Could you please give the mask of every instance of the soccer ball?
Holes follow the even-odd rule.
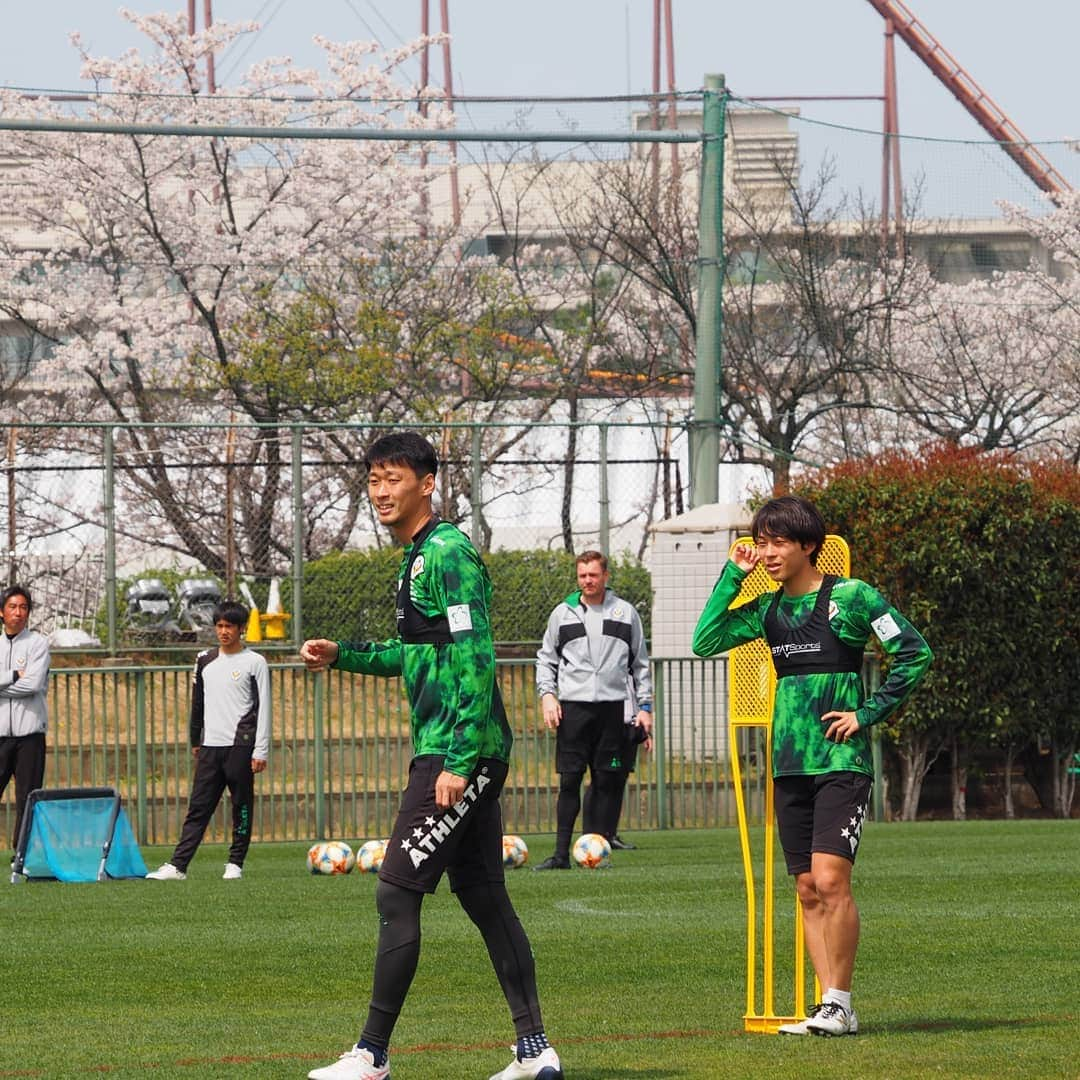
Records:
[[[601,835],[593,833],[587,833],[580,836],[573,845],[572,854],[575,861],[579,866],[585,869],[604,868],[610,866],[611,849],[608,840]]]
[[[362,845],[357,852],[356,863],[360,871],[364,873],[377,872],[382,864],[386,852],[387,842],[383,840],[369,840]]]
[[[511,869],[521,867],[528,861],[528,850],[527,846],[521,837],[513,834],[507,834],[502,837],[503,859],[504,867]]]
[[[355,856],[350,846],[345,842],[333,840],[314,844],[308,851],[307,864],[311,873],[317,875],[341,875],[350,873],[356,864]]]

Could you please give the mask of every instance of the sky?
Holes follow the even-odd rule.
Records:
[[[614,95],[647,91],[651,85],[652,1],[648,0],[449,0],[455,91],[467,95]],[[867,0],[674,0],[675,70],[679,89],[699,89],[706,73],[724,73],[729,89],[740,96],[881,94],[884,23]],[[1080,135],[1076,44],[1080,39],[1080,2],[1062,0],[907,0],[907,6],[1031,140],[1060,140]],[[310,40],[315,33],[341,40],[376,36],[390,47],[419,33],[421,4],[414,0],[212,0],[215,20],[254,19],[265,24],[262,32],[218,60],[219,82],[264,55],[290,55],[300,64],[314,63],[318,54]],[[92,52],[114,56],[140,39],[119,15],[116,0],[7,0],[0,52],[0,84],[64,90],[79,88],[78,56],[67,40],[68,31],[80,29]],[[900,127],[905,136],[985,141],[985,133],[899,39],[897,43]],[[805,102],[799,103],[803,116],[828,123],[880,131],[880,102]],[[128,0],[127,7],[138,12],[187,10],[183,0]],[[548,105],[530,114],[531,127],[550,130],[559,126],[560,110]],[[585,129],[612,128],[616,121],[596,113],[580,123]],[[1017,171],[1000,153],[994,150],[993,169]],[[432,28],[439,27],[439,1],[430,0]],[[472,126],[491,127],[487,116],[476,114]],[[433,75],[441,80],[441,59],[432,57]],[[1073,158],[1080,173],[1080,155],[1059,149],[1058,154]],[[981,164],[974,158],[965,167],[977,174]],[[204,0],[196,2],[201,22]]]

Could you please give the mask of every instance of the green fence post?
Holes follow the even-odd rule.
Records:
[[[471,512],[470,539],[477,550],[481,550],[483,546],[481,538],[482,526],[482,482],[483,472],[482,449],[482,428],[478,425],[473,425],[470,432],[471,454],[470,506]]]
[[[103,510],[105,530],[105,558],[106,642],[109,656],[115,656],[117,649],[116,570],[115,488],[114,469],[114,429],[109,425],[104,431],[104,493]]]
[[[303,633],[303,578],[304,556],[303,492],[302,428],[294,427],[292,433],[292,495],[293,539],[291,621],[293,640],[298,649],[304,640]]]
[[[606,554],[610,554],[610,505],[608,467],[608,425],[602,423],[599,428],[599,549]]]
[[[662,664],[655,666],[653,675],[654,681],[654,723],[653,727],[654,741],[654,752],[656,772],[657,824],[659,829],[667,829],[669,820],[667,798],[665,742],[665,721],[664,668]]]
[[[145,844],[148,833],[148,776],[146,722],[146,673],[138,669],[135,673],[136,685],[136,813],[139,841]]]
[[[722,366],[723,206],[724,137],[726,94],[724,76],[706,75],[703,102],[702,159],[699,201],[698,315],[694,383],[694,420],[691,430],[691,505],[695,507],[717,502],[718,491],[720,391]]]
[[[320,839],[326,839],[326,826],[327,794],[325,790],[325,771],[324,732],[326,685],[330,675],[324,674],[313,679],[313,701],[314,735],[313,750],[314,756],[313,781],[315,805],[315,836]]]

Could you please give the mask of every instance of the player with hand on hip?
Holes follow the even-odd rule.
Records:
[[[824,993],[806,1020],[779,1028],[784,1035],[855,1035],[859,1024],[851,1004],[851,984],[860,930],[859,916],[851,890],[851,874],[869,806],[873,774],[869,728],[890,716],[911,693],[931,663],[931,650],[913,626],[871,586],[859,580],[822,574],[815,565],[826,536],[825,524],[813,503],[794,495],[764,503],[750,525],[755,545],[740,545],[726,564],[695,629],[692,648],[698,656],[711,656],[761,637],[769,644],[777,677],[772,720],[774,794],[778,829],[788,871],[794,878],[804,921],[806,948]],[[887,678],[871,696],[864,695],[861,674],[864,650],[873,635],[891,660]],[[744,579],[760,563],[780,588],[731,609]]]

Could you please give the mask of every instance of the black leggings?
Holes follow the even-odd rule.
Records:
[[[361,1039],[374,1045],[386,1047],[416,971],[421,943],[420,912],[424,894],[379,880],[376,890],[376,902],[380,923],[372,996]],[[529,941],[512,905],[503,883],[463,887],[456,895],[462,907],[480,931],[510,1010],[517,1037],[543,1032],[535,976],[535,965]]]
[[[617,830],[625,783],[625,772],[592,769],[590,781],[592,789],[588,801],[588,824],[592,830],[610,838]],[[562,772],[556,809],[557,825],[555,856],[561,858],[568,858],[575,823],[581,808],[581,787],[585,772]]]

